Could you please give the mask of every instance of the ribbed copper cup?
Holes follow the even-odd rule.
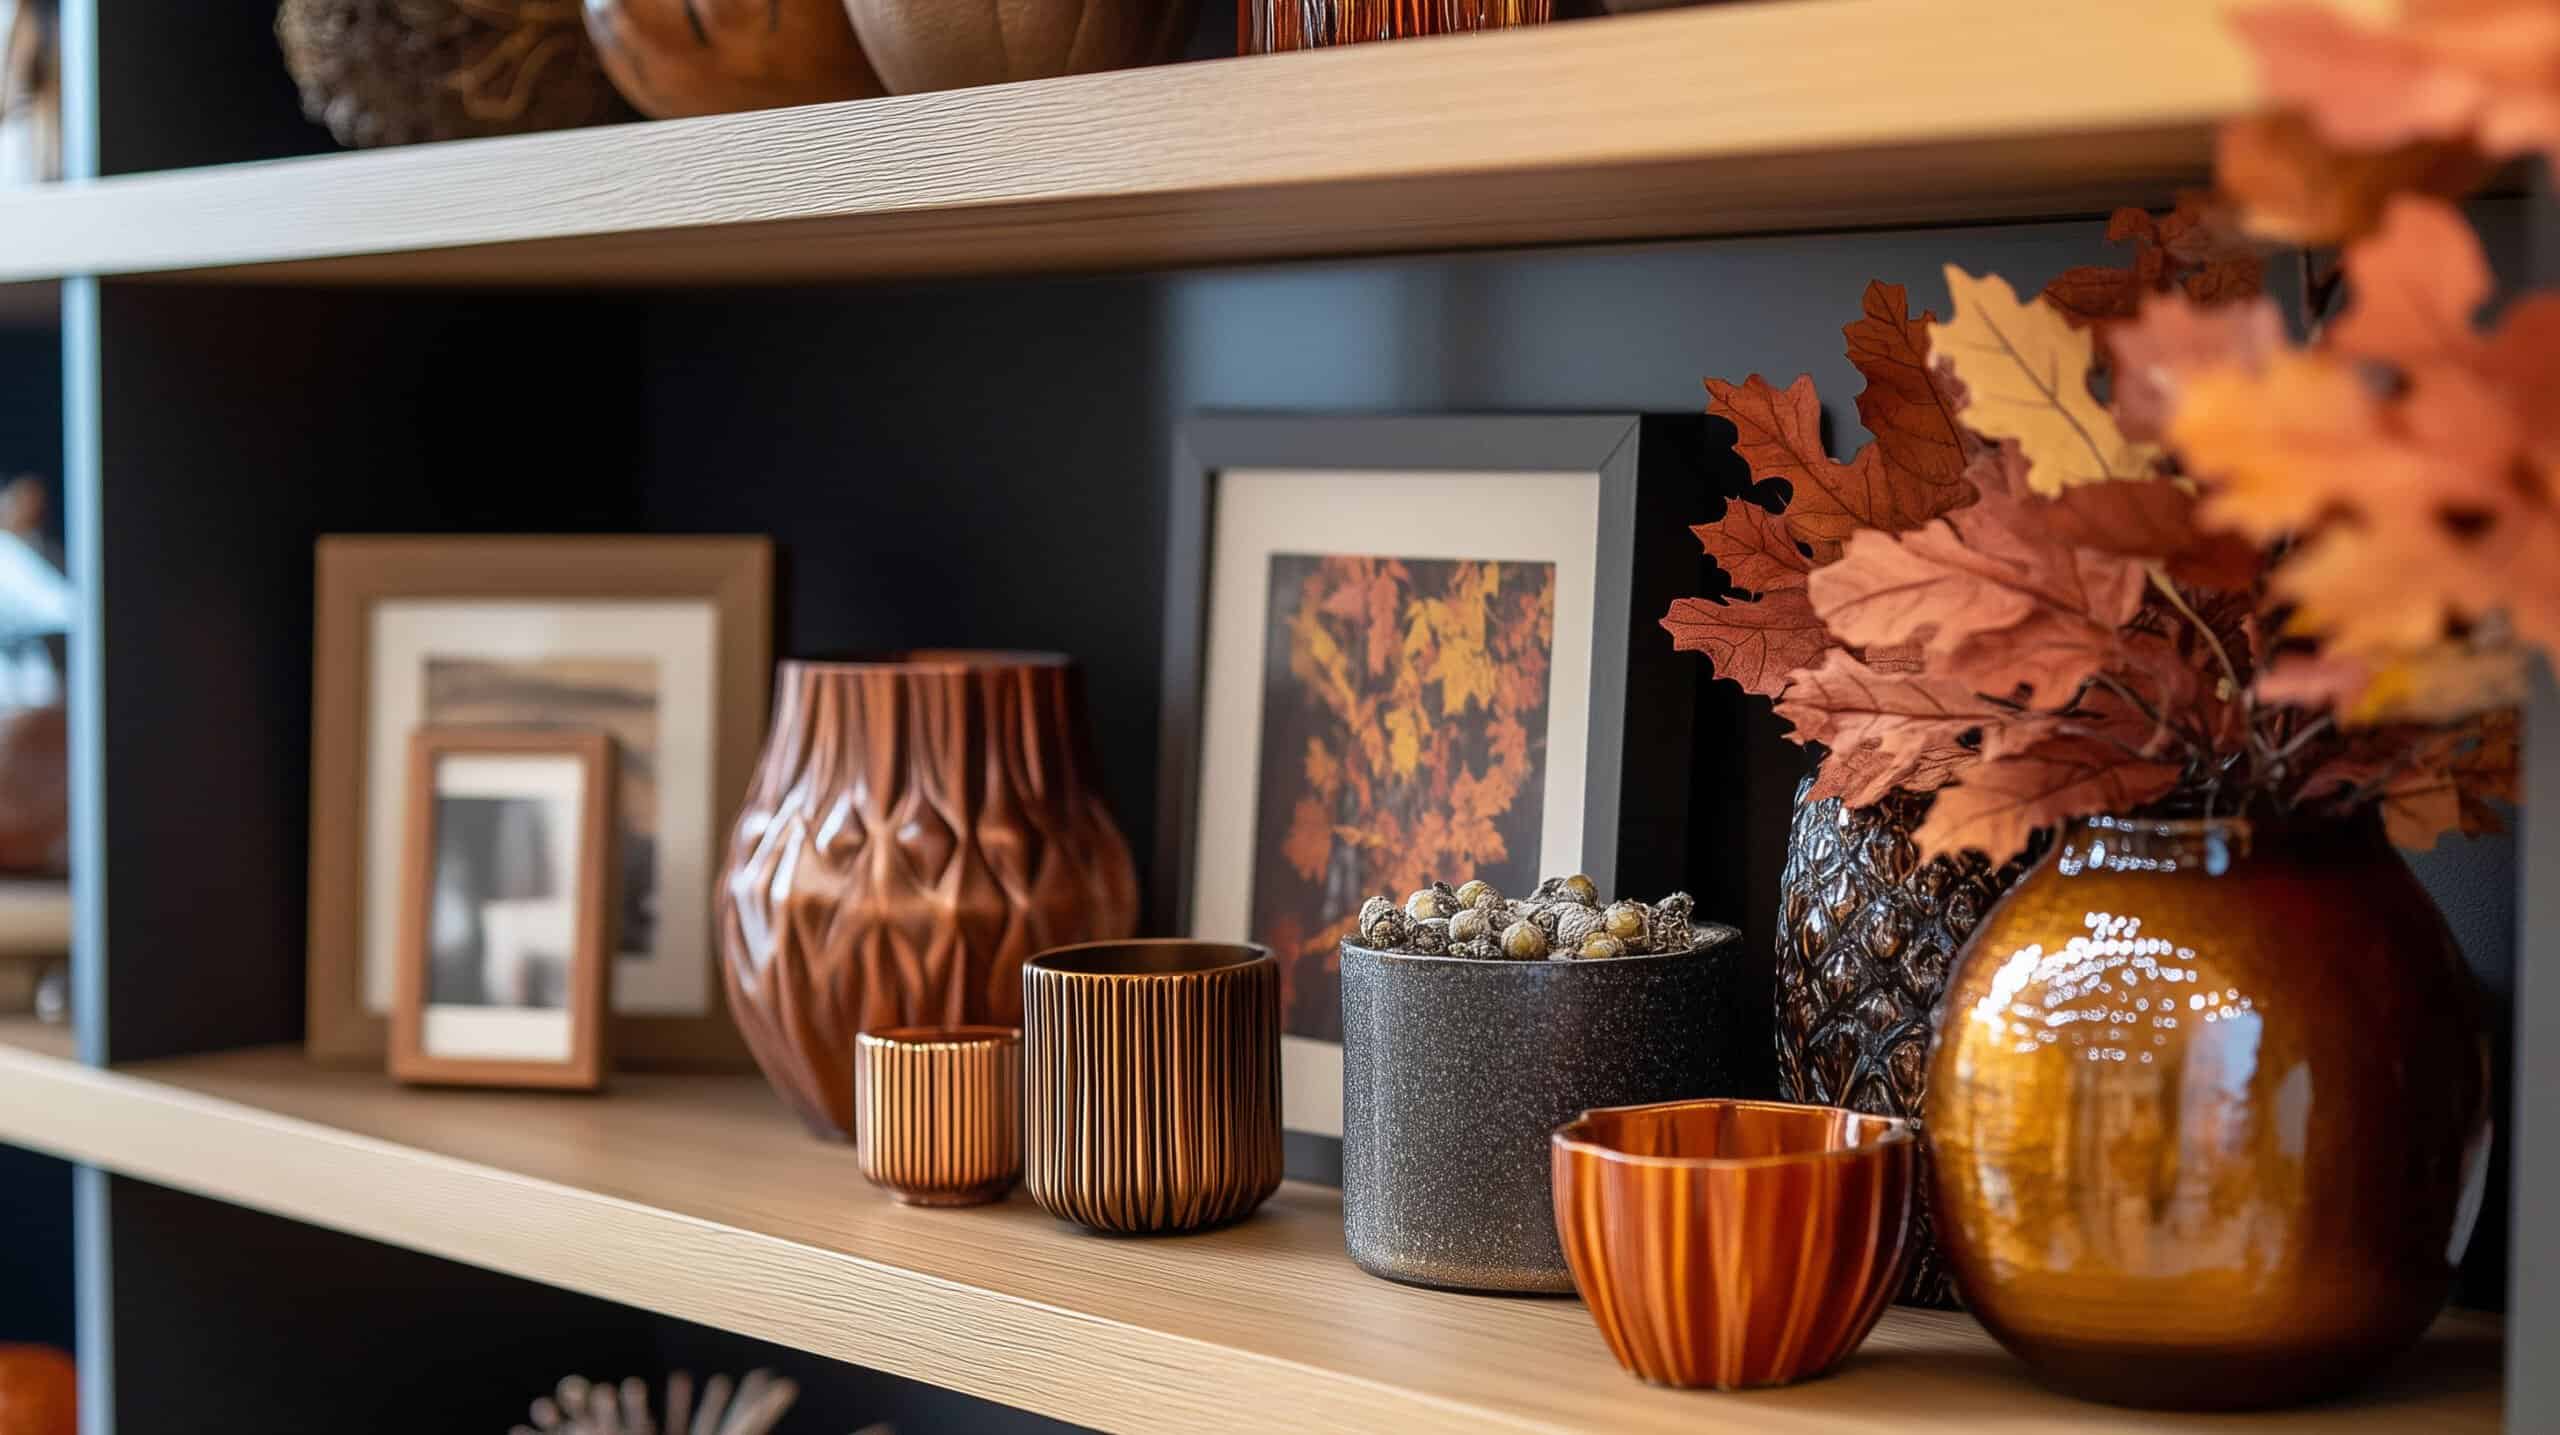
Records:
[[[1065,1220],[1115,1234],[1197,1230],[1243,1217],[1275,1191],[1282,1178],[1278,969],[1267,948],[1183,940],[1090,943],[1042,953],[1024,967],[1026,1188],[1043,1207]]]
[[[1703,1100],[1591,1110],[1557,1130],[1551,1139],[1556,1226],[1577,1287],[1620,1364],[1647,1381],[1671,1386],[1734,1389],[1790,1383],[1825,1372],[1863,1342],[1890,1301],[1907,1257],[1917,1144],[1910,1121],[1831,1108],[1748,1101]]]
[[[1018,1029],[994,1026],[896,1027],[857,1036],[854,1089],[857,1153],[864,1175],[905,1203],[932,1206],[972,1205],[1000,1199],[1018,1179],[1022,1162],[1021,1124],[1022,1042]]]

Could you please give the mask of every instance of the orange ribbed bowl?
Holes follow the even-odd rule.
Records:
[[[1095,943],[1044,952],[1024,966],[1026,1188],[1039,1204],[1062,1219],[1111,1233],[1190,1231],[1243,1217],[1275,1191],[1282,1178],[1278,970],[1267,949],[1251,945],[1159,940]]]
[[[857,1152],[864,1175],[905,1203],[932,1206],[972,1205],[1000,1199],[1018,1179],[1022,1163],[1021,1127],[1022,1043],[1018,1029],[993,1026],[897,1027],[858,1035],[854,1086]]]
[[[1824,1373],[1863,1341],[1892,1297],[1908,1250],[1916,1145],[1910,1121],[1831,1108],[1748,1101],[1702,1100],[1588,1110],[1551,1137],[1556,1225],[1578,1289],[1621,1365],[1650,1383],[1735,1389],[1790,1383]]]

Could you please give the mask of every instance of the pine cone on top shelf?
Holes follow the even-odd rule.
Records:
[[[1810,778],[1798,790],[1781,884],[1775,1001],[1780,1088],[1783,1098],[1920,1120],[1935,1013],[1957,954],[1989,907],[2042,855],[2046,839],[2039,837],[2021,857],[1994,872],[1979,852],[1919,863],[1912,835],[1925,817],[1930,798],[1896,792],[1871,809],[1848,809],[1839,800],[1804,801]],[[1898,1300],[1948,1308],[1959,1303],[1928,1210],[1925,1129],[1921,1194],[1913,1209],[1913,1255]]]
[[[275,29],[308,118],[327,127],[340,143],[359,148],[569,128],[634,118],[607,78],[583,26],[579,0],[282,0]]]

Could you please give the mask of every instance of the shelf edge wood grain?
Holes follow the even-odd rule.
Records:
[[[808,1140],[754,1077],[629,1077],[605,1097],[399,1089],[380,1076],[312,1068],[294,1049],[263,1048],[100,1071],[13,1042],[23,1035],[0,1023],[0,1139],[99,1164],[132,1177],[717,1327],[1105,1429],[1135,1431],[1362,1429],[1911,1435],[1929,1430],[2143,1432],[2228,1429],[2227,1421],[2109,1409],[2042,1392],[1967,1316],[1897,1309],[1836,1375],[1798,1387],[1731,1396],[1652,1389],[1620,1373],[1577,1302],[1470,1297],[1393,1285],[1362,1274],[1343,1255],[1338,1194],[1293,1184],[1240,1225],[1187,1237],[1110,1240],[1065,1228],[1021,1198],[957,1213],[899,1206],[861,1181],[850,1149]],[[2457,1314],[2356,1400],[2248,1420],[2253,1435],[2306,1431],[2488,1433],[2499,1427],[2498,1323]]]
[[[0,280],[180,272],[224,281],[548,285],[753,282],[1162,265],[2027,217],[2157,201],[2206,173],[2212,123],[2251,104],[2255,81],[2218,0],[2162,0],[2150,5],[2057,5],[2038,0],[1751,0],[1654,14],[727,116],[112,178],[0,196]],[[2389,0],[2349,0],[2342,8],[2372,13]]]

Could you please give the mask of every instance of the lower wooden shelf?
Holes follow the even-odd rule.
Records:
[[[2045,1393],[1966,1316],[1897,1309],[1837,1375],[1795,1388],[1733,1396],[1651,1389],[1620,1373],[1578,1303],[1455,1296],[1401,1287],[1365,1276],[1344,1257],[1337,1194],[1291,1184],[1255,1217],[1224,1231],[1170,1239],[1099,1239],[1061,1225],[1024,1200],[962,1212],[905,1209],[865,1186],[846,1148],[810,1141],[754,1078],[623,1078],[603,1097],[409,1091],[375,1074],[313,1069],[295,1049],[261,1049],[107,1070],[84,1068],[19,1024],[0,1024],[0,1141],[41,1148],[130,1176],[718,1327],[1104,1429],[1146,1431],[1359,1429],[1384,1431],[1977,1432],[2253,1430],[2494,1432],[2500,1423],[2498,1322],[2450,1314],[2424,1346],[2353,1403],[2262,1417],[2189,1417],[2114,1410]]]

